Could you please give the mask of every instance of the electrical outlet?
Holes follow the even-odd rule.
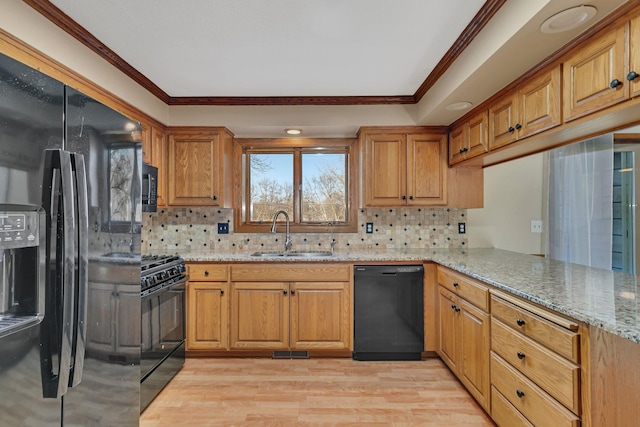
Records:
[[[229,234],[229,224],[227,223],[219,223],[217,224],[218,230],[218,234]]]
[[[531,229],[531,233],[542,233],[543,225],[543,221],[539,220],[532,220],[530,225]]]
[[[466,232],[466,224],[463,222],[459,223],[458,224],[458,233],[461,234],[465,234]]]
[[[369,222],[370,223],[366,223],[366,234],[372,234],[373,232],[373,223]]]

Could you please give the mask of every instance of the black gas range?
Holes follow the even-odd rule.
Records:
[[[185,262],[181,257],[173,255],[143,255],[141,263],[141,296],[145,296],[149,294],[170,286],[184,279],[186,273]]]
[[[143,256],[141,264],[141,300],[142,304],[141,335],[141,360],[140,364],[141,378],[140,395],[141,411],[145,408],[180,369],[184,365],[185,355],[185,297],[186,283],[188,279],[184,260],[178,256]]]

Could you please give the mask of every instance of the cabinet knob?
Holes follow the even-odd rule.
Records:
[[[213,195],[212,198],[213,200],[217,200],[217,196],[215,195]]]
[[[287,290],[283,290],[283,294],[286,295],[287,295]]]
[[[412,200],[415,198],[412,196],[410,196],[409,199]]]
[[[526,356],[525,354],[521,352],[517,352],[517,357],[521,360],[525,358]]]
[[[291,295],[295,295],[295,289],[292,289],[291,291]]]
[[[511,133],[515,132],[515,128],[511,126],[508,128],[509,133]]]
[[[525,396],[525,393],[522,391],[518,389],[517,391],[516,389],[516,393],[519,398],[521,398]]]
[[[636,79],[639,75],[637,72],[633,71],[631,71],[626,77],[628,81],[632,81]]]
[[[525,325],[525,321],[522,319],[517,319],[516,322],[518,326],[523,326]]]
[[[406,200],[406,196],[404,195],[400,198],[402,198],[402,200]]]
[[[466,147],[462,149],[462,152],[467,152],[468,151],[468,147],[467,149]]]
[[[204,273],[205,276],[208,276],[209,275],[209,271],[207,270],[205,270]]]
[[[220,294],[223,295],[224,295],[224,290],[220,290]]]
[[[611,81],[610,86],[611,88],[615,88],[622,85],[622,82],[620,80],[616,79],[615,79]]]
[[[464,153],[464,149],[460,149],[459,152],[460,154]]]
[[[515,129],[518,130],[520,130],[522,127],[522,125],[518,123],[515,125]]]
[[[459,285],[459,283],[457,282],[453,282],[453,286],[457,288]]]
[[[455,308],[455,312],[457,313],[460,312],[461,309],[460,308],[456,306]]]
[[[455,304],[451,304],[451,309],[455,310],[456,307]]]

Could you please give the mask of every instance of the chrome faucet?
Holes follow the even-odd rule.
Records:
[[[285,251],[290,251],[292,243],[291,239],[290,230],[290,224],[289,217],[286,211],[282,210],[276,212],[273,218],[271,229],[271,233],[277,233],[277,219],[280,214],[284,214],[285,218],[286,229],[285,244]]]

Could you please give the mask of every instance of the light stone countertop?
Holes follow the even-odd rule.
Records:
[[[638,280],[636,276],[552,260],[540,257],[495,249],[434,249],[384,250],[337,252],[331,257],[297,258],[269,257],[254,257],[249,254],[185,254],[181,256],[187,261],[222,262],[332,262],[432,261],[458,271],[513,294],[640,344],[640,310]]]

